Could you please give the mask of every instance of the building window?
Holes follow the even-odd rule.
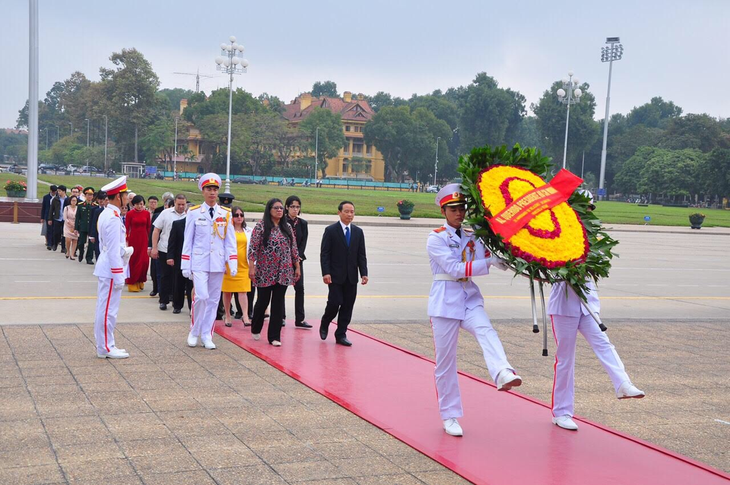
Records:
[[[372,146],[370,145],[366,145],[366,154],[368,155],[372,155]]]
[[[350,132],[351,131],[350,126],[351,125],[345,125],[345,130],[346,132]]]

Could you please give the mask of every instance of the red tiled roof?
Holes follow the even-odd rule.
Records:
[[[297,122],[304,119],[317,107],[330,110],[331,112],[339,114],[343,120],[368,122],[374,116],[374,112],[367,101],[354,99],[349,103],[340,98],[328,97],[323,96],[318,98],[312,98],[311,104],[303,110],[301,110],[301,99],[298,97],[289,104],[284,106],[285,110],[283,114],[284,118],[291,122]]]

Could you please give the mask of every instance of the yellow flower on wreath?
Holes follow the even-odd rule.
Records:
[[[571,261],[579,261],[585,259],[589,249],[588,241],[585,229],[577,214],[566,201],[538,214],[504,244],[515,257],[520,257],[531,262],[537,262],[548,268],[562,266]],[[503,210],[512,202],[527,193],[546,184],[539,176],[528,170],[513,166],[495,165],[481,172],[477,183],[483,206],[488,213],[494,216]]]

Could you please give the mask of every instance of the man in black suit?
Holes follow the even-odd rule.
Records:
[[[88,251],[92,251],[93,247],[95,261],[96,259],[97,262],[100,255],[100,249],[98,241],[98,219],[100,215],[104,210],[108,204],[108,197],[106,192],[100,190],[95,194],[94,199],[96,203],[91,213],[89,225],[89,246]]]
[[[355,213],[354,203],[347,201],[342,201],[338,207],[338,213],[340,220],[325,229],[321,245],[320,259],[324,283],[329,287],[328,299],[324,314],[321,319],[320,336],[323,341],[327,339],[329,323],[338,315],[337,329],[335,333],[336,344],[351,346],[351,342],[346,337],[346,332],[352,316],[352,312],[357,293],[358,269],[363,286],[368,283],[367,261],[364,236],[363,231],[352,223]]]
[[[181,261],[186,221],[186,217],[173,222],[170,234],[168,240],[168,249],[166,255],[167,259],[164,263],[160,260],[160,264],[165,264],[173,266],[173,276],[172,295],[173,313],[176,314],[180,313],[185,301],[185,297],[187,294],[188,309],[191,310],[193,281],[184,277],[181,270]]]
[[[50,206],[49,225],[49,229],[52,229],[53,236],[52,243],[52,248],[55,252],[59,244],[61,245],[62,253],[66,253],[65,240],[63,236],[63,227],[64,223],[63,216],[63,210],[66,204],[66,188],[63,184],[57,187],[57,194],[51,201]]]
[[[50,188],[49,193],[45,195],[42,200],[41,221],[43,228],[42,234],[45,235],[47,249],[51,251],[53,240],[53,231],[51,226],[50,228],[48,222],[50,219],[50,212],[51,200],[56,196],[57,190],[57,185],[51,185]]]

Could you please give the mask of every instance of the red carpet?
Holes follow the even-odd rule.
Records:
[[[265,326],[261,341],[253,341],[249,328],[245,329],[239,324],[229,329],[219,323],[215,326],[217,333],[467,479],[478,484],[507,485],[553,484],[557,485],[650,484],[662,485],[729,484],[730,476],[699,463],[637,439],[580,419],[581,430],[577,432],[563,430],[552,424],[548,405],[514,393],[497,392],[493,384],[466,374],[459,375],[465,415],[460,421],[464,431],[464,438],[451,437],[443,433],[437,407],[432,361],[351,329],[347,337],[354,343],[351,348],[335,345],[331,325],[329,340],[320,341],[316,324],[313,330],[295,329],[292,323],[282,329],[282,348],[273,347],[266,342]],[[629,402],[625,412],[632,412]]]

